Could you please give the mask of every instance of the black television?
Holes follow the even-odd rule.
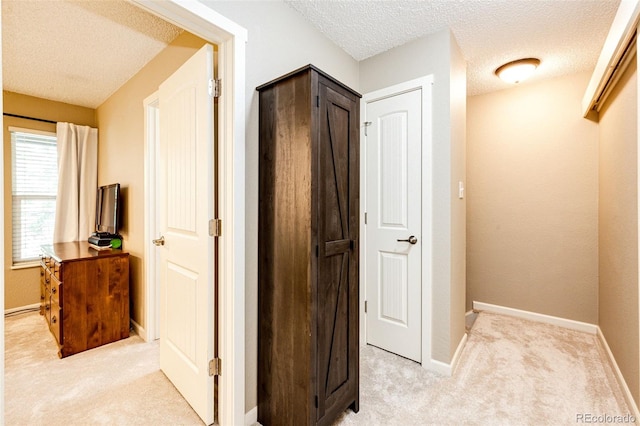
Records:
[[[120,204],[119,200],[120,194],[120,183],[116,183],[99,187],[97,192],[96,209],[96,222],[95,224],[96,234],[103,235],[117,235],[119,228],[119,212]]]

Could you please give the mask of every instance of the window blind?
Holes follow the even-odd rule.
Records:
[[[26,131],[11,131],[12,157],[12,255],[14,264],[32,261],[40,258],[40,245],[52,243],[54,226],[58,176],[56,138],[54,134],[31,133]]]

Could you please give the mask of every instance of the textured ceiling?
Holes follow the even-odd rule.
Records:
[[[616,0],[397,0],[389,1],[353,0],[284,0],[287,4],[299,12],[313,25],[357,60],[362,60],[426,35],[448,28],[452,31],[468,64],[467,74],[469,95],[480,94],[509,87],[493,74],[496,68],[506,62],[525,57],[537,57],[542,61],[538,71],[529,81],[535,81],[571,73],[593,70],[620,1]]]
[[[44,1],[2,0],[2,74],[4,90],[30,95],[93,108],[97,107],[172,41],[182,30],[154,16],[123,0],[97,1]]]
[[[539,69],[529,82],[576,72],[593,70],[620,0],[399,0],[385,1],[363,0],[284,0],[287,4],[299,12],[313,25],[357,60],[364,59],[423,36],[448,28],[452,30],[467,62],[468,95],[480,94],[509,87],[492,73],[499,65],[518,58],[535,56],[543,60]],[[2,0],[3,85],[5,90],[96,108],[178,35],[181,30],[145,12],[123,0],[95,1],[50,1]]]

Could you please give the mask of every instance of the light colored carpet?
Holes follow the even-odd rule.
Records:
[[[577,414],[624,415],[630,413],[603,350],[595,336],[548,325],[482,312],[472,328],[458,368],[453,377],[443,377],[425,370],[415,363],[370,346],[361,349],[361,393],[359,413],[346,412],[336,423],[342,425],[524,425],[528,424],[576,425]],[[5,318],[5,425],[201,425],[200,420],[158,368],[158,343],[146,343],[136,336],[62,359],[57,359],[57,347],[42,318],[36,312]]]
[[[558,327],[515,318],[482,312],[478,316],[471,330],[457,370],[453,376],[445,378],[425,370],[417,364],[369,345],[361,351],[361,383],[360,411],[357,415],[348,410],[336,423],[342,425],[462,425],[571,425],[580,424],[577,416],[581,414],[623,416],[631,413],[625,401],[602,346],[595,336]]]
[[[36,312],[5,318],[5,425],[20,425],[203,425],[200,419],[159,369],[157,342],[147,343],[133,333],[129,338],[61,359],[57,358],[57,346],[42,317]]]

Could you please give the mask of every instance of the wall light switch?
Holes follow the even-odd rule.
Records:
[[[461,181],[459,181],[459,195],[458,193],[459,199],[463,199],[464,197],[464,190],[465,192],[464,183]]]

